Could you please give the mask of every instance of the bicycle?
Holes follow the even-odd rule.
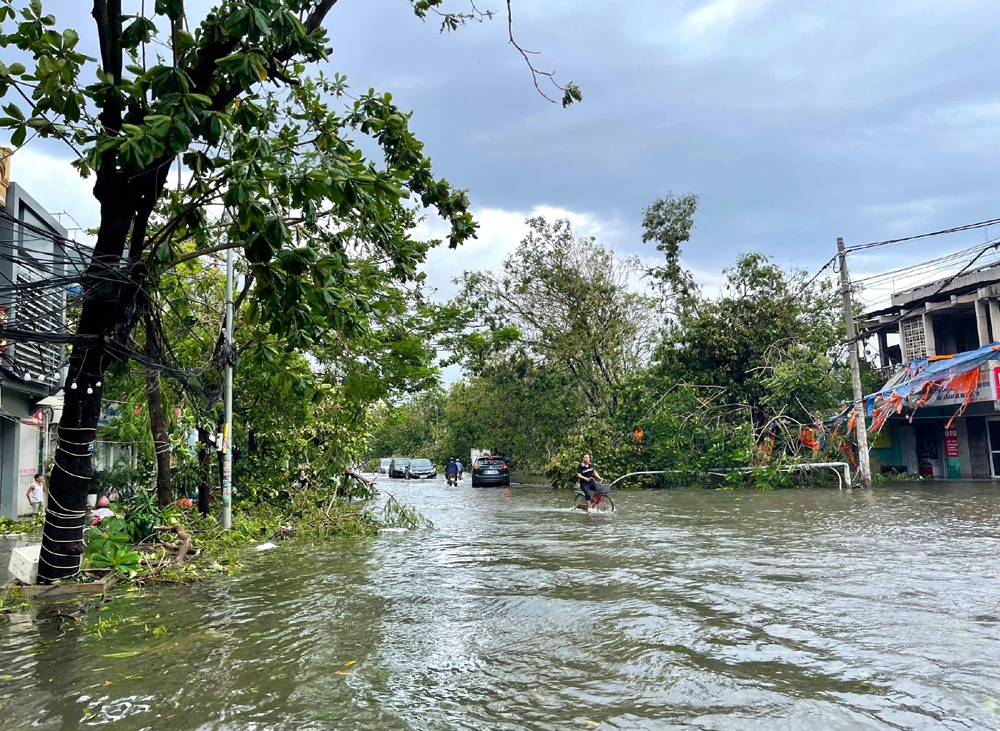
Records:
[[[609,488],[607,484],[599,483],[595,487],[593,501],[590,507],[592,512],[603,513],[611,513],[615,512],[615,505],[609,493]],[[587,501],[586,497],[581,489],[577,487],[574,498],[574,508],[583,510],[587,510]]]

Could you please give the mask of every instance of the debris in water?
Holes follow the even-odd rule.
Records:
[[[257,545],[254,550],[260,551],[264,551],[274,549],[278,547],[275,543],[267,542]]]

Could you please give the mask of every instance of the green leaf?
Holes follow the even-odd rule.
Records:
[[[23,144],[26,137],[27,128],[22,125],[15,129],[11,136],[11,143],[13,147],[19,147]]]
[[[171,19],[176,20],[182,17],[184,10],[184,4],[183,0],[156,0],[155,7],[155,12],[161,15],[165,15]]]
[[[223,126],[218,114],[212,114],[208,122],[208,126],[207,139],[212,145],[221,139],[223,132]]]
[[[21,121],[25,119],[22,111],[14,103],[9,103],[3,107],[3,112],[9,117]]]
[[[196,46],[196,41],[193,35],[187,31],[182,29],[177,32],[175,43],[175,48],[179,53],[183,53]]]

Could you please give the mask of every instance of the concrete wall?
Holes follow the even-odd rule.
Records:
[[[871,453],[872,473],[880,473],[883,467],[904,467],[905,463],[902,453],[898,419],[889,419],[878,435],[873,435]]]
[[[19,509],[17,493],[18,485],[18,470],[20,450],[20,431],[16,422],[6,418],[0,418],[0,516],[11,519],[16,519],[19,514]]]
[[[26,495],[29,485],[34,481],[34,476],[39,470],[39,444],[41,431],[37,428],[21,424],[15,426],[20,429],[19,449],[20,453],[17,486],[18,515],[29,515],[31,511]]]

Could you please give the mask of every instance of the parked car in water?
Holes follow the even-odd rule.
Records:
[[[484,456],[476,459],[471,472],[472,487],[501,486],[510,486],[510,481],[509,467],[505,458],[501,456]]]
[[[408,474],[409,466],[411,462],[411,458],[393,458],[390,462],[388,469],[388,474],[389,478],[407,478]]]
[[[380,474],[387,474],[392,460],[391,458],[384,458],[380,460],[379,471]]]
[[[437,476],[436,469],[429,459],[414,459],[409,463],[408,477],[412,479],[418,479],[433,478]]]

